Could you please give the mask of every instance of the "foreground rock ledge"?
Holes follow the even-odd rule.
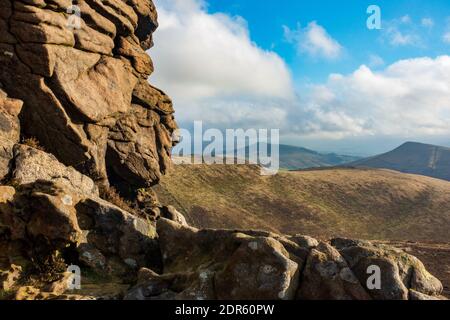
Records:
[[[163,259],[164,272],[161,276],[147,269],[140,270],[138,284],[128,292],[126,299],[156,300],[161,299],[213,299],[236,300],[244,299],[269,300],[376,300],[438,299],[442,291],[442,284],[429,273],[418,259],[397,249],[364,241],[341,239],[335,239],[328,243],[304,236],[284,236],[265,232],[253,231],[199,230],[161,218],[156,225]],[[367,289],[367,267],[377,265],[381,272],[381,290],[371,290]]]

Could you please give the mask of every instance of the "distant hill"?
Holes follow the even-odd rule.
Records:
[[[305,148],[281,144],[279,147],[279,152],[280,168],[291,170],[330,167],[343,165],[361,159],[361,157],[337,154],[335,153],[322,153]],[[233,158],[241,153],[245,152],[245,159],[249,160],[249,148],[248,146],[243,149],[234,150],[234,154],[227,154],[226,157]],[[263,144],[258,144],[259,148],[264,147],[270,157],[271,153],[271,145]],[[181,157],[177,155],[177,158],[183,158],[187,159],[193,156],[187,155],[181,155]],[[208,145],[205,143],[203,147],[204,148]],[[190,154],[194,154],[193,149]]]
[[[259,167],[255,165],[177,165],[161,182],[155,189],[162,203],[175,205],[187,218],[191,225],[202,228],[261,229],[284,233],[301,233],[319,237],[341,236],[346,237],[385,240],[439,241],[450,242],[450,234],[447,229],[450,224],[450,182],[417,175],[411,175],[389,170],[340,168],[299,171],[284,171],[274,176],[261,176]]]
[[[304,148],[292,146],[284,145],[280,145],[280,167],[291,170],[300,169],[324,167],[338,166],[346,163],[360,159],[359,157],[345,155],[341,155],[333,153],[321,153],[311,150]]]
[[[337,166],[361,159],[361,157],[352,156],[335,154],[336,153],[322,153],[301,147],[279,144],[279,152],[280,168],[291,170],[330,167]],[[267,147],[267,144],[259,144],[259,147],[265,147],[270,156],[271,153],[271,146]],[[248,152],[249,148],[248,145],[245,149],[246,159],[248,159]],[[238,150],[242,152],[242,149]]]
[[[384,154],[365,159],[358,160],[349,164],[349,166],[357,167],[380,168],[384,168],[398,171],[408,173],[418,174],[428,176],[450,181],[450,148],[413,142],[408,142],[394,150]]]

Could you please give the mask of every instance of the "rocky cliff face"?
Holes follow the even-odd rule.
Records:
[[[402,251],[368,242],[340,239],[324,242],[301,235],[290,236],[254,231],[198,230],[188,226],[185,219],[173,207],[161,208],[155,224],[145,210],[145,202],[154,201],[148,187],[156,183],[170,165],[171,134],[176,127],[171,100],[161,91],[149,85],[146,79],[152,71],[152,63],[144,51],[152,45],[151,35],[157,25],[155,8],[151,0],[81,0],[76,2],[81,11],[80,28],[72,28],[73,18],[65,12],[72,2],[63,0],[0,0],[0,218],[0,298],[30,299],[65,298],[77,299],[100,298],[153,299],[437,299],[442,291],[442,284],[428,272],[420,261]],[[111,183],[143,206],[128,212],[101,198],[101,189],[107,190]],[[72,281],[72,274],[65,272],[70,264],[81,267],[82,290],[68,290],[68,281]],[[377,265],[381,271],[382,288],[374,290],[367,288],[368,269]],[[41,150],[31,137],[35,138],[46,151]]]
[[[157,15],[153,2],[138,0],[110,0],[106,1],[88,0],[75,1],[67,0],[28,0],[20,1],[0,0],[0,86],[12,98],[21,100],[23,104],[20,120],[22,124],[22,137],[35,137],[45,149],[53,154],[63,163],[91,177],[98,184],[107,187],[111,182],[124,190],[144,188],[157,182],[170,165],[171,135],[176,127],[171,100],[164,93],[147,83],[147,78],[153,71],[152,61],[145,51],[152,46],[152,34],[157,26]]]

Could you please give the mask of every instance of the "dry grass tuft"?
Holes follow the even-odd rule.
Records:
[[[26,145],[33,148],[40,150],[45,152],[45,151],[44,147],[41,146],[38,140],[34,137],[31,137],[23,139],[22,144]]]
[[[64,260],[59,251],[51,252],[52,253],[41,252],[39,249],[34,252],[34,255],[31,259],[32,263],[27,268],[21,281],[24,283],[32,282],[45,283],[50,283],[61,280],[63,276],[63,274],[66,270],[67,266]]]
[[[126,211],[133,214],[137,214],[131,201],[124,199],[114,187],[110,187],[108,188],[102,188],[101,191],[101,197],[105,200]]]

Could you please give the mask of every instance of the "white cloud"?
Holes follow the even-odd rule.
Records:
[[[434,20],[430,18],[423,18],[421,21],[421,25],[424,27],[428,28],[432,28],[434,25]]]
[[[298,25],[296,30],[291,30],[288,26],[283,26],[285,38],[288,41],[295,44],[299,52],[305,52],[314,57],[322,57],[328,59],[336,59],[341,55],[343,48],[336,40],[331,37],[325,29],[314,21],[309,23],[307,27],[303,28],[299,25]]]
[[[333,138],[396,136],[396,137],[450,135],[450,55],[434,58],[422,58],[399,61],[376,72],[370,68],[381,67],[382,59],[376,56],[372,57],[370,67],[362,66],[349,75],[332,74],[325,83],[310,86],[309,90],[303,90],[299,96],[295,96],[290,72],[284,61],[275,53],[263,50],[251,41],[245,21],[241,18],[218,14],[208,14],[200,1],[192,0],[159,0],[157,3],[160,15],[160,28],[155,35],[155,46],[150,53],[155,63],[156,71],[150,81],[166,91],[174,100],[177,120],[185,127],[195,120],[204,120],[206,125],[221,128],[280,128],[283,136]],[[323,49],[316,49],[317,54],[335,56],[342,47],[331,39],[324,29],[312,22],[307,28],[287,32],[295,41],[299,33]]]
[[[297,139],[341,140],[357,138],[380,137],[394,137],[405,140],[420,137],[434,137],[450,135],[450,55],[434,58],[421,58],[399,61],[377,72],[363,65],[349,75],[331,74],[325,83],[310,86],[307,90],[302,91],[297,100],[244,100],[240,99],[223,101],[215,99],[201,101],[201,108],[187,109],[188,117],[206,120],[219,128],[280,128],[282,136],[297,137]]]
[[[177,110],[197,106],[199,102],[208,99],[250,97],[275,99],[292,97],[293,93],[290,71],[283,60],[274,52],[263,50],[251,41],[246,23],[242,18],[229,16],[224,14],[207,14],[203,1],[197,0],[160,0],[156,2],[158,7],[160,26],[154,35],[156,46],[149,51],[155,63],[155,72],[151,79],[152,82],[168,91],[178,105]]]
[[[299,117],[308,118],[303,132],[309,135],[326,136],[341,138],[348,136],[383,136],[387,135],[403,137],[414,136],[450,135],[450,56],[442,56],[435,59],[427,58],[422,58],[398,61],[380,72],[374,72],[364,65],[351,74],[346,76],[337,74],[330,76],[326,84],[319,86],[320,90],[312,92],[305,102],[307,117],[303,114]],[[329,92],[325,95],[332,98],[324,100],[324,91]]]

